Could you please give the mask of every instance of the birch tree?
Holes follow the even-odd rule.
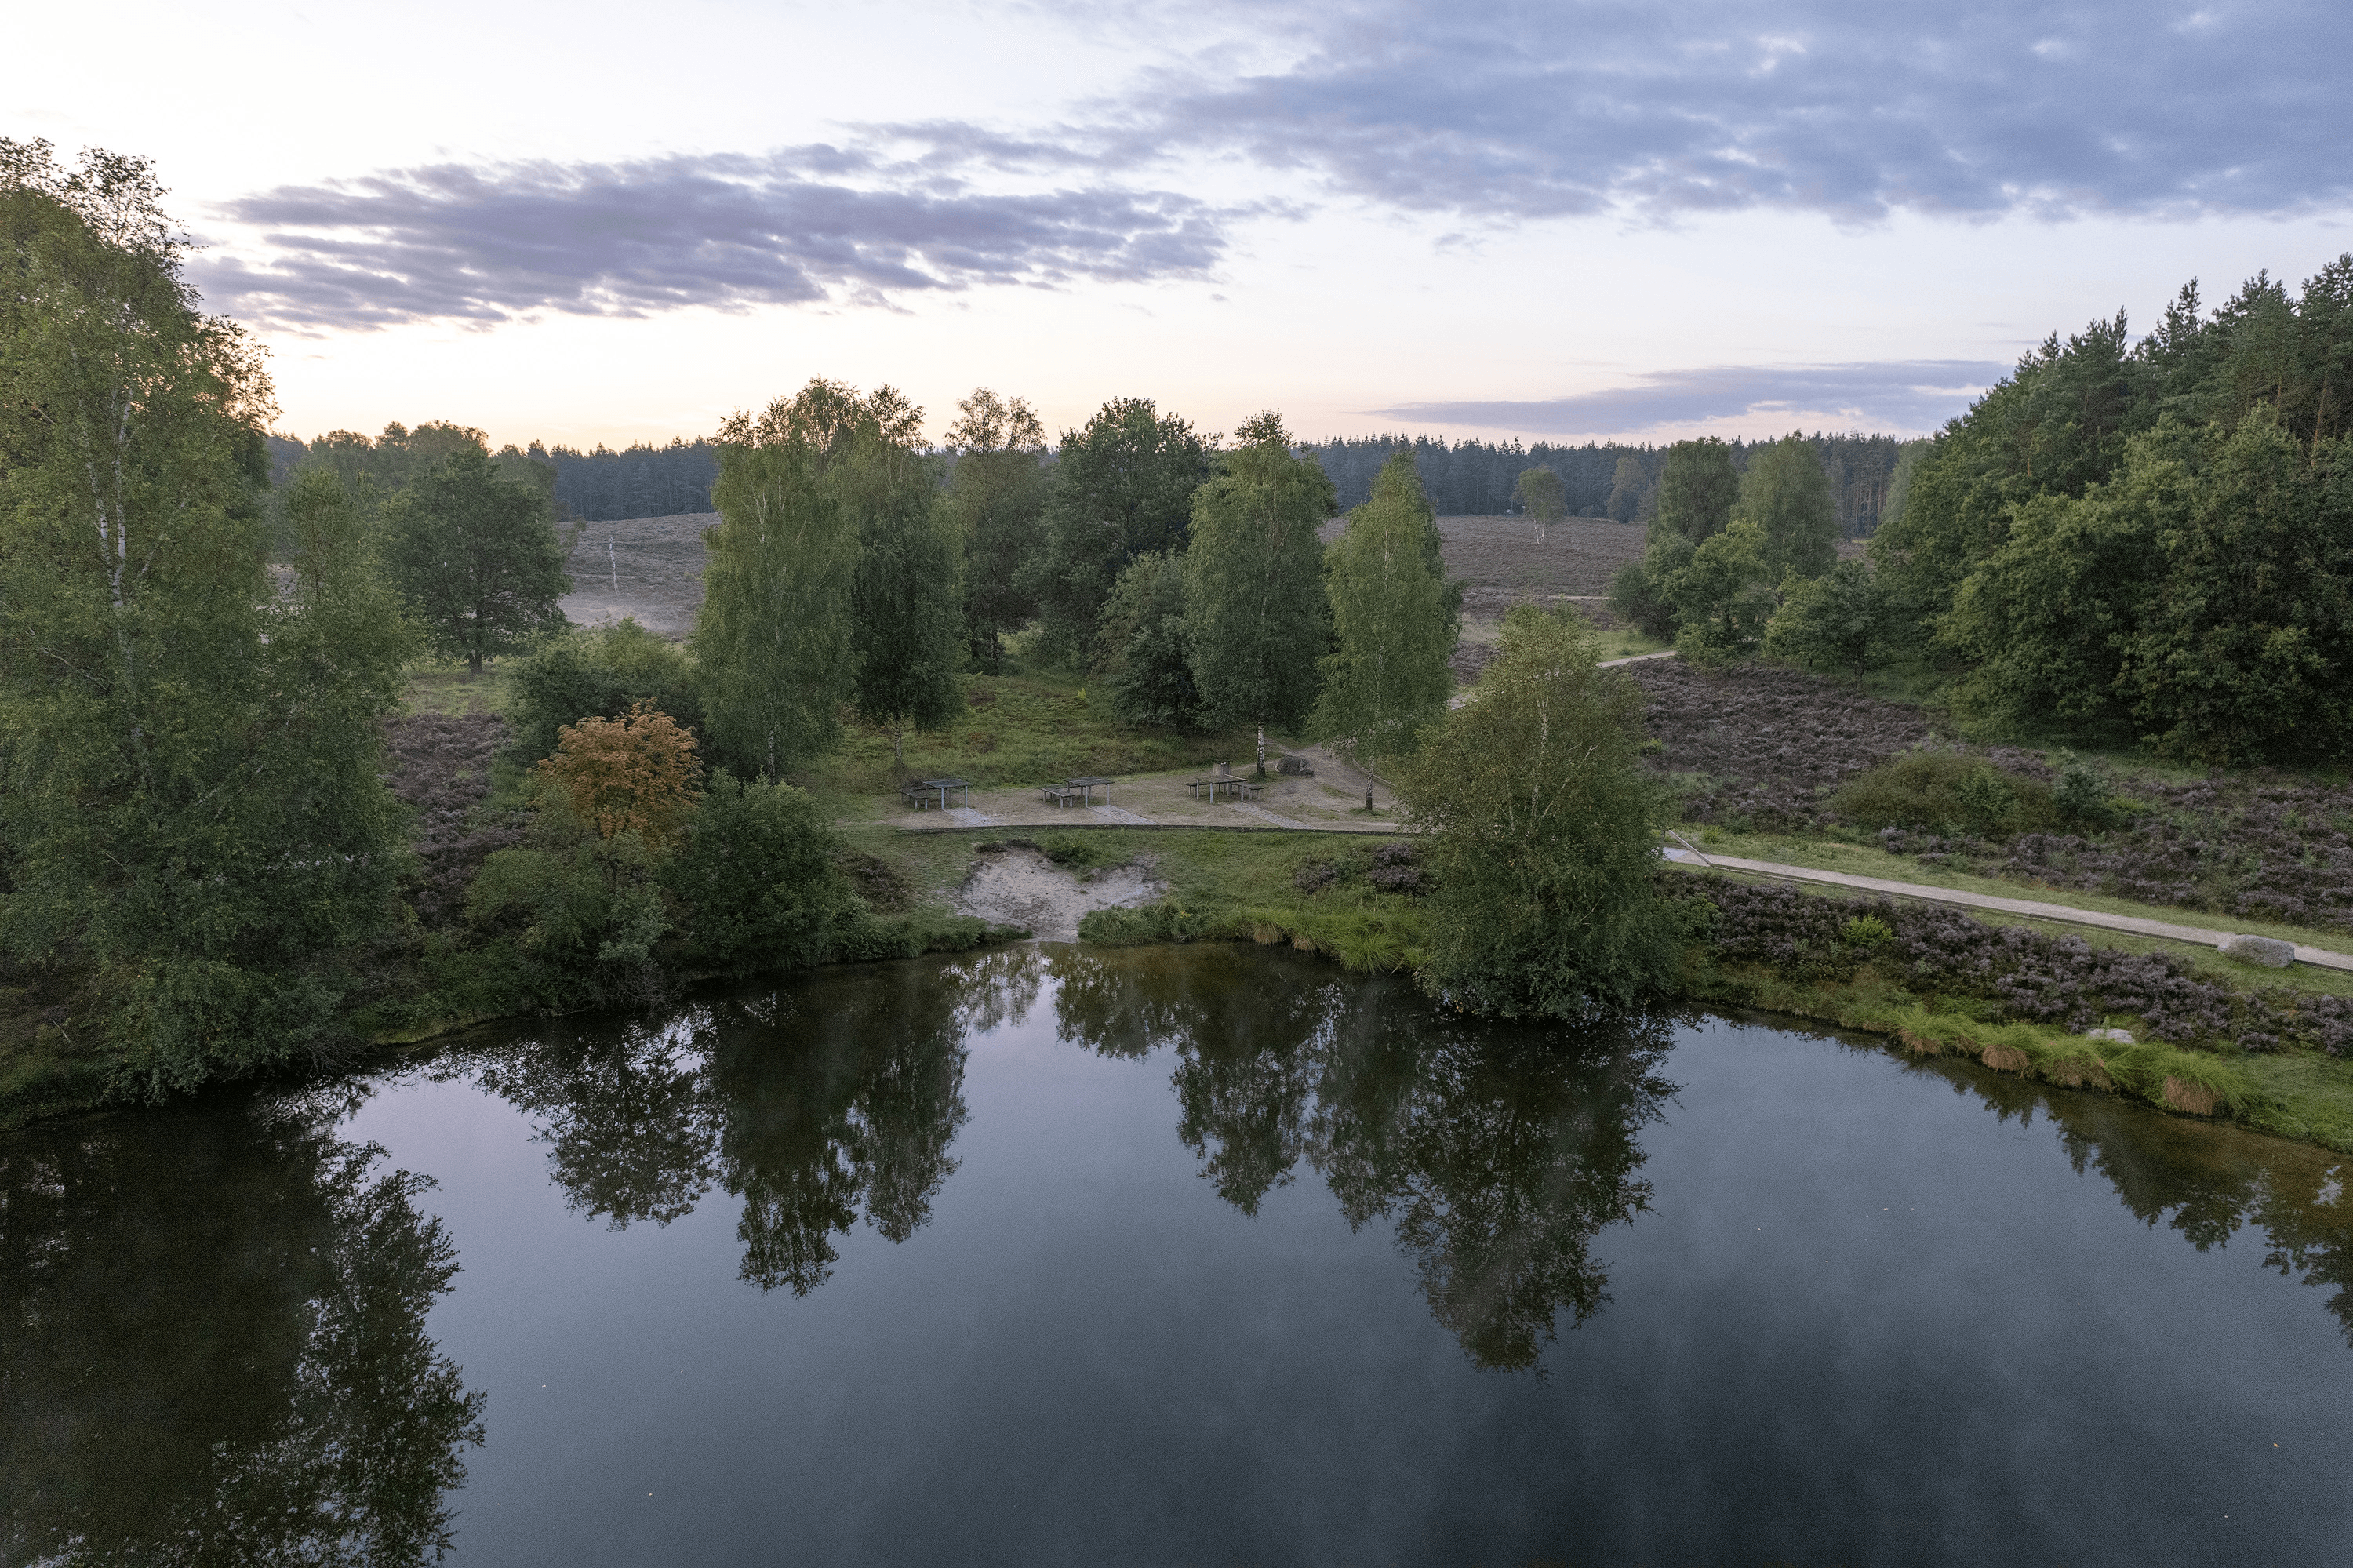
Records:
[[[1337,742],[1368,771],[1374,760],[1407,752],[1424,726],[1443,712],[1453,683],[1450,662],[1459,634],[1459,592],[1442,577],[1437,562],[1435,525],[1409,450],[1391,456],[1376,480],[1372,498],[1351,513],[1347,530],[1329,547],[1327,588],[1338,648],[1321,660],[1323,692],[1310,721],[1310,733]],[[1366,809],[1373,807],[1368,780]]]
[[[756,416],[741,409],[723,421],[719,439],[720,476],[712,495],[723,521],[707,533],[706,594],[691,643],[703,675],[710,754],[721,764],[772,782],[839,743],[842,710],[856,695],[859,664],[853,640],[852,596],[859,556],[859,529],[839,472],[865,440],[907,447],[920,432],[921,412],[888,386],[863,397],[843,383],[818,377],[791,397],[779,397]]]
[[[1429,832],[1436,890],[1429,902],[1429,956],[1419,975],[1425,988],[1469,1012],[1570,1021],[1667,991],[1674,982],[1682,934],[1681,916],[1652,891],[1658,832],[1667,821],[1664,793],[1640,768],[1641,693],[1622,676],[1599,668],[1593,632],[1572,612],[1549,614],[1521,605],[1505,620],[1502,652],[1482,673],[1475,699],[1450,712],[1403,773],[1399,788],[1418,824]]]
[[[1269,412],[1243,427],[1238,449],[1221,458],[1217,473],[1193,497],[1192,542],[1185,557],[1191,662],[1195,685],[1214,724],[1249,723],[1257,727],[1258,771],[1265,772],[1265,726],[1295,726],[1313,707],[1326,609],[1321,576],[1323,549],[1317,532],[1335,509],[1333,485],[1313,456],[1293,456],[1278,416]]]
[[[384,794],[375,725],[396,687],[401,640],[349,511],[304,503],[291,580],[275,583],[263,565],[270,387],[256,350],[232,323],[202,314],[147,162],[96,152],[68,173],[43,143],[0,142],[0,946],[26,962],[80,975],[117,1076],[155,1093],[331,1043],[338,981],[314,960],[381,919],[399,862],[396,816]]]

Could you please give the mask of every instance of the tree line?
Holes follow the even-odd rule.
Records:
[[[2353,705],[2344,679],[2353,659],[2353,254],[2345,255],[2295,290],[2262,272],[2211,311],[2194,281],[2180,291],[2151,333],[2135,341],[2122,312],[2063,339],[2055,333],[1900,471],[1902,508],[1870,546],[1891,630],[1943,670],[1957,713],[1984,725],[2148,747],[2162,756],[2212,764],[2334,760],[2353,742]]]
[[[1426,493],[1440,515],[1505,515],[1523,512],[1516,494],[1521,474],[1531,467],[1547,470],[1561,480],[1563,515],[1630,522],[1644,520],[1667,448],[1650,444],[1589,443],[1579,446],[1446,440],[1418,435],[1336,438],[1300,444],[1330,478],[1342,510],[1369,500],[1375,477],[1395,451],[1409,449]],[[558,521],[596,521],[711,512],[718,471],[717,445],[711,438],[674,438],[668,444],[635,443],[617,450],[600,445],[588,451],[538,442],[501,448],[496,456],[512,475],[525,461],[549,470]],[[1830,477],[1834,517],[1841,536],[1868,536],[1888,515],[1896,470],[1908,443],[1890,435],[1815,433],[1808,437]],[[276,434],[269,441],[280,477],[306,457],[325,457],[349,472],[368,471],[380,484],[396,485],[432,447],[431,425],[413,432],[396,422],[375,439],[339,430],[306,442]],[[954,439],[933,450],[944,484],[962,455]],[[1761,446],[1736,440],[1726,443],[1736,470],[1743,470]],[[1044,460],[1050,468],[1060,454],[1050,448]]]
[[[1314,444],[1311,450],[1333,482],[1343,507],[1368,499],[1374,476],[1398,450],[1409,450],[1428,494],[1441,515],[1504,515],[1524,513],[1518,492],[1522,474],[1532,468],[1548,471],[1560,480],[1562,515],[1633,522],[1647,519],[1670,447],[1611,442],[1568,446],[1461,440],[1455,442],[1419,435],[1335,439]],[[1867,536],[1888,516],[1894,475],[1907,443],[1894,435],[1815,433],[1802,438],[1813,448],[1830,482],[1832,516],[1839,536]],[[1775,443],[1749,443],[1736,439],[1724,443],[1736,473]]]

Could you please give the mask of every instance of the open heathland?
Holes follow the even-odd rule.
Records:
[[[574,590],[560,602],[567,619],[585,624],[610,624],[626,617],[663,636],[681,640],[691,632],[704,593],[705,546],[702,533],[721,521],[716,512],[578,524],[568,528],[572,545],[566,565]]]
[[[1788,668],[1753,662],[1706,670],[1680,660],[1658,660],[1628,666],[1625,672],[1648,698],[1643,720],[1647,732],[1661,744],[1651,763],[1680,786],[1685,821],[1781,829],[1820,827],[1829,822],[1828,795],[1840,785],[1895,754],[1931,740],[1933,726],[1918,708],[1870,696],[1852,685]]]

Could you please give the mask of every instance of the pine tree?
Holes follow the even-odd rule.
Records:
[[[1333,486],[1312,457],[1293,456],[1278,416],[1268,412],[1242,427],[1240,448],[1222,458],[1217,474],[1194,494],[1192,540],[1186,557],[1192,669],[1196,686],[1213,722],[1257,726],[1259,771],[1265,771],[1265,725],[1294,726],[1313,706],[1325,609],[1321,573],[1323,548],[1317,531],[1333,511]]]

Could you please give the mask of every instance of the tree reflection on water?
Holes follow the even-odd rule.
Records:
[[[823,970],[770,992],[690,1008],[659,1024],[607,1021],[449,1063],[527,1109],[550,1150],[550,1171],[576,1208],[619,1226],[685,1214],[715,1186],[742,1200],[743,1277],[763,1288],[816,1289],[838,1263],[838,1241],[861,1219],[894,1241],[914,1234],[954,1171],[968,1039],[1028,1018],[1050,980],[1059,1038],[1111,1057],[1171,1053],[1176,1134],[1220,1199],[1247,1215],[1306,1169],[1322,1176],[1351,1226],[1389,1223],[1433,1312],[1481,1367],[1536,1368],[1563,1313],[1578,1323],[1609,1299],[1595,1238],[1649,1206],[1640,1135],[1676,1090],[1662,1075],[1671,1021],[1639,1017],[1583,1033],[1492,1024],[1439,1010],[1404,980],[1347,976],[1321,961],[1255,948],[1202,946],[1117,949],[1022,947],[956,959]],[[2105,1177],[2130,1211],[2203,1248],[2257,1228],[2274,1266],[2332,1290],[2331,1308],[2353,1333],[2353,1200],[2327,1201],[2353,1166],[2341,1157],[1938,1059],[1906,1068],[1945,1076],[2002,1116],[2052,1119],[2079,1171]]]
[[[346,1106],[324,1096],[269,1097],[87,1118],[13,1134],[0,1144],[0,1560],[67,1563],[404,1564],[438,1559],[451,1539],[454,1517],[442,1497],[465,1478],[461,1450],[482,1441],[482,1401],[424,1331],[427,1311],[458,1271],[451,1240],[413,1202],[428,1181],[379,1168],[382,1150],[332,1135]]]
[[[1113,952],[1065,948],[1051,959],[1061,1037],[1114,1055],[1173,1046],[1180,1136],[1222,1198],[1247,1214],[1304,1163],[1324,1175],[1352,1228],[1386,1217],[1414,1264],[1430,1309],[1481,1367],[1534,1369],[1562,1310],[1579,1322],[1606,1302],[1606,1273],[1590,1253],[1594,1236],[1648,1206],[1638,1133],[1675,1090],[1656,1070],[1670,1043],[1666,1021],[1636,1017],[1585,1033],[1489,1024],[1436,1010],[1405,980],[1343,977],[1328,968],[1236,950]]]

